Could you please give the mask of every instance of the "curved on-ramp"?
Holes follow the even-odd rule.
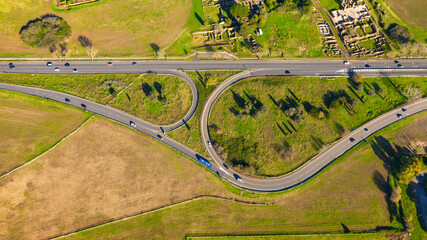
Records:
[[[406,106],[404,112],[401,108],[395,109],[372,120],[354,131],[349,135],[337,141],[325,151],[319,154],[297,169],[292,172],[277,178],[263,179],[250,177],[241,175],[226,165],[218,155],[212,146],[207,142],[211,141],[209,133],[209,114],[215,102],[223,92],[225,92],[230,86],[239,81],[248,78],[258,76],[276,76],[283,75],[283,73],[274,73],[266,74],[264,69],[263,70],[247,71],[232,76],[222,83],[215,89],[204,103],[201,115],[201,132],[203,144],[208,153],[219,167],[220,170],[225,173],[225,178],[229,181],[238,186],[246,189],[258,191],[278,191],[288,189],[296,186],[308,180],[336,159],[355,146],[369,136],[381,129],[400,120],[417,113],[427,110],[427,98],[421,100]],[[399,118],[396,114],[401,114],[404,118]],[[243,183],[236,180],[239,178],[243,179]],[[351,137],[355,141],[349,141]]]

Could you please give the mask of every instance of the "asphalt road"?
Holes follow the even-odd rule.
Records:
[[[399,109],[389,112],[357,129],[344,139],[337,142],[330,148],[295,171],[285,176],[272,179],[259,179],[240,176],[244,181],[243,183],[236,181],[236,172],[226,166],[207,143],[209,139],[208,124],[209,113],[215,101],[229,86],[238,81],[249,77],[258,76],[292,75],[309,76],[347,76],[349,72],[360,72],[365,75],[408,76],[427,76],[427,61],[415,60],[413,61],[399,61],[403,68],[398,68],[396,63],[392,61],[351,61],[350,65],[345,65],[340,61],[319,61],[265,62],[261,61],[245,62],[207,62],[203,61],[171,62],[138,62],[135,66],[128,62],[117,62],[110,66],[103,62],[70,62],[70,67],[65,67],[63,62],[53,62],[53,67],[47,67],[45,62],[18,62],[14,63],[15,68],[10,69],[8,63],[0,63],[0,72],[13,73],[36,74],[138,74],[150,73],[169,74],[181,77],[189,84],[193,94],[193,103],[190,110],[183,119],[187,121],[193,116],[197,107],[198,93],[194,83],[183,73],[175,70],[248,70],[232,77],[225,81],[217,87],[206,101],[203,107],[201,119],[202,138],[206,149],[217,165],[213,164],[211,170],[229,182],[243,188],[258,191],[277,191],[291,188],[309,179],[338,157],[368,136],[382,128],[400,120],[395,114],[400,113],[406,117],[427,109],[427,99],[407,106],[405,112]],[[85,103],[86,110],[129,126],[131,121],[136,124],[135,129],[148,135],[179,151],[196,161],[199,156],[195,151],[176,141],[162,134],[160,126],[149,123],[121,111],[74,96],[63,93],[48,90],[4,84],[0,84],[0,89],[8,90],[43,97],[78,107]],[[169,126],[163,126],[163,130],[170,131],[182,126],[185,122],[181,121]],[[72,73],[72,68],[78,68],[78,73]],[[61,71],[54,71],[54,67],[59,67]],[[350,137],[355,138],[353,142],[349,141]],[[363,130],[366,127],[368,131]]]
[[[378,73],[394,75],[415,75],[413,76],[427,75],[427,61],[423,60],[403,60],[398,63],[391,61],[350,61],[350,64],[346,65],[341,61],[337,60],[329,61],[260,61],[167,61],[137,62],[136,66],[128,62],[113,62],[112,66],[108,66],[106,62],[70,62],[70,67],[65,67],[63,62],[53,62],[53,67],[47,67],[45,62],[14,62],[15,68],[10,70],[7,62],[0,62],[0,72],[15,73],[42,74],[137,74],[149,72],[156,72],[162,70],[262,70],[278,72],[285,74],[285,70],[290,72],[286,75],[315,76],[334,76],[347,75],[350,68],[356,72],[360,72],[366,75],[378,75]],[[58,67],[60,71],[56,72],[54,67]],[[403,66],[400,68],[396,67],[399,63]],[[79,72],[73,73],[75,67]],[[368,63],[369,67],[364,66]]]

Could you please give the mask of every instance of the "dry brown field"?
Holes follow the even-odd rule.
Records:
[[[0,175],[1,175],[21,165],[42,153],[52,146],[58,141],[70,133],[80,125],[89,116],[81,111],[52,101],[25,95],[4,91],[0,91]]]
[[[83,48],[79,46],[77,39],[79,35],[84,35],[93,41],[94,45],[99,51],[98,56],[125,56],[152,53],[149,43],[155,43],[161,47],[167,45],[181,30],[186,22],[191,10],[192,2],[187,0],[166,1],[160,0],[141,1],[127,0],[102,0],[100,4],[64,12],[57,12],[51,9],[52,0],[26,0],[22,1],[0,0],[0,51],[0,56],[26,56],[31,57],[50,56],[48,50],[36,50],[20,42],[19,31],[28,21],[49,13],[63,17],[70,25],[72,29],[72,35],[70,40],[69,49],[72,55],[86,56]]]
[[[421,26],[423,29],[427,29],[427,21],[426,6],[426,2],[423,0],[387,0],[387,2],[397,14],[410,24]]]

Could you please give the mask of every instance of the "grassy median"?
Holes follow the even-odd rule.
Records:
[[[220,96],[214,106],[210,116],[210,133],[215,148],[222,156],[228,164],[247,174],[261,176],[278,176],[293,170],[324,149],[328,145],[364,123],[406,102],[413,97],[415,92],[420,96],[427,94],[427,78],[366,78],[360,83],[351,82],[346,78],[315,78],[293,77],[268,77],[266,78],[254,78],[238,82]]]

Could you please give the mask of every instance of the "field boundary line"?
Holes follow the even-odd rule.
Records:
[[[133,84],[136,80],[136,79],[131,82],[133,83],[131,83],[123,89],[114,97],[106,104],[106,106],[110,105],[110,103],[114,100],[123,92],[132,85],[133,85]],[[142,74],[138,77],[139,79]]]
[[[136,214],[126,217],[121,218],[107,222],[97,225],[88,227],[84,229],[79,230],[62,235],[56,237],[50,238],[48,238],[52,240],[57,239],[61,239],[65,237],[71,236],[82,232],[100,227],[119,222],[123,221],[140,216],[170,208],[188,203],[199,200],[204,199],[215,199],[227,201],[244,204],[251,205],[267,205],[267,203],[263,203],[251,202],[234,199],[226,198],[215,196],[202,195],[202,196],[195,197],[184,201],[165,206],[156,208],[148,211]]]
[[[47,150],[31,160],[22,165],[17,167],[6,173],[0,176],[0,180],[1,179],[22,168],[31,163],[39,158],[43,156],[55,148],[78,131],[79,130],[91,120],[95,115],[93,115],[85,121],[77,128],[72,132],[63,138],[53,146]]]

